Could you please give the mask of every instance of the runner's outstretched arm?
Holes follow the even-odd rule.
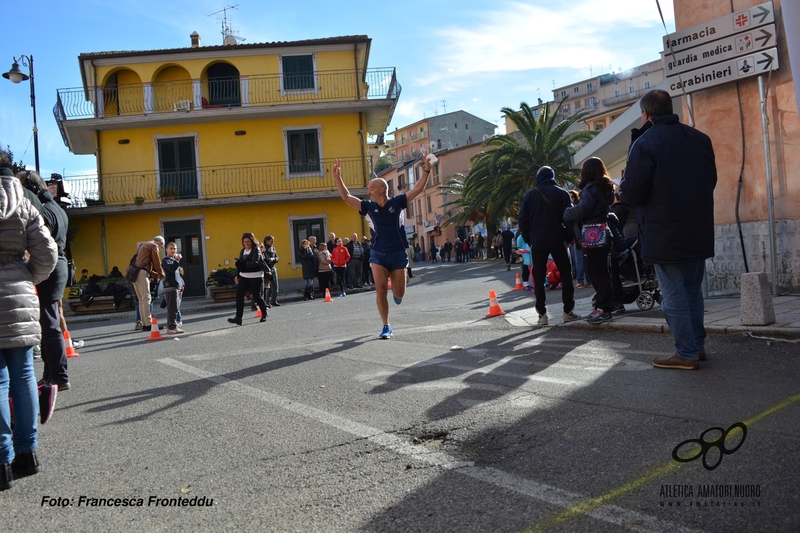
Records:
[[[341,177],[341,160],[336,157],[332,168],[332,172],[340,197],[349,205],[358,211],[361,211],[361,200],[350,194]]]
[[[430,162],[428,161],[427,154],[423,154],[422,161],[422,169],[425,173],[424,178],[420,177],[415,184],[414,188],[409,191],[406,196],[409,203],[420,194],[422,193],[426,185],[432,166]]]

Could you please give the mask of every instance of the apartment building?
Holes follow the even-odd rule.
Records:
[[[302,277],[297,253],[300,241],[313,234],[324,240],[329,231],[367,233],[362,218],[339,199],[330,171],[334,158],[341,158],[344,182],[356,194],[365,194],[369,177],[366,138],[385,133],[401,91],[394,69],[369,69],[368,62],[372,39],[363,35],[244,45],[228,39],[222,46],[201,46],[199,34],[193,33],[188,47],[177,49],[86,53],[79,56],[83,87],[58,90],[54,112],[66,146],[75,154],[95,154],[98,176],[70,182],[76,205],[68,211],[73,225],[79,227],[71,249],[77,265],[99,274],[117,266],[124,270],[138,243],[162,233],[184,256],[188,295],[204,295],[206,275],[214,268],[228,266],[239,252],[242,232],[253,231],[259,240],[267,233],[275,235],[282,279]]]

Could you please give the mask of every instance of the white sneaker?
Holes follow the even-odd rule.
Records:
[[[564,313],[563,315],[563,319],[564,323],[580,320],[581,318],[573,312],[569,312],[571,313]]]
[[[76,340],[74,341],[73,342],[73,346],[75,349],[79,349],[83,347],[84,345],[84,341],[82,340]]]
[[[184,331],[177,327],[174,329],[169,329],[167,334],[174,335],[186,333]]]
[[[143,327],[143,322],[139,320],[140,321],[136,321],[135,330],[136,331],[142,331]]]
[[[538,325],[543,326],[549,325],[548,324],[548,317],[545,313],[544,315],[540,315],[538,321]]]

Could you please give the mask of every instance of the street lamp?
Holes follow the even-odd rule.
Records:
[[[9,71],[2,74],[2,76],[16,84],[26,80],[30,80],[31,104],[33,111],[33,131],[34,146],[35,168],[38,175],[40,168],[39,164],[38,141],[38,131],[36,115],[35,96],[33,56],[22,55],[18,58],[14,56],[14,61]],[[29,69],[29,76],[20,70],[19,61]]]

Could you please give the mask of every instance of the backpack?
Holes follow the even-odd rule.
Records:
[[[138,251],[137,254],[134,254],[130,261],[129,265],[126,270],[125,275],[126,280],[132,283],[136,281],[137,279],[140,268],[136,266],[135,262],[138,255]]]

